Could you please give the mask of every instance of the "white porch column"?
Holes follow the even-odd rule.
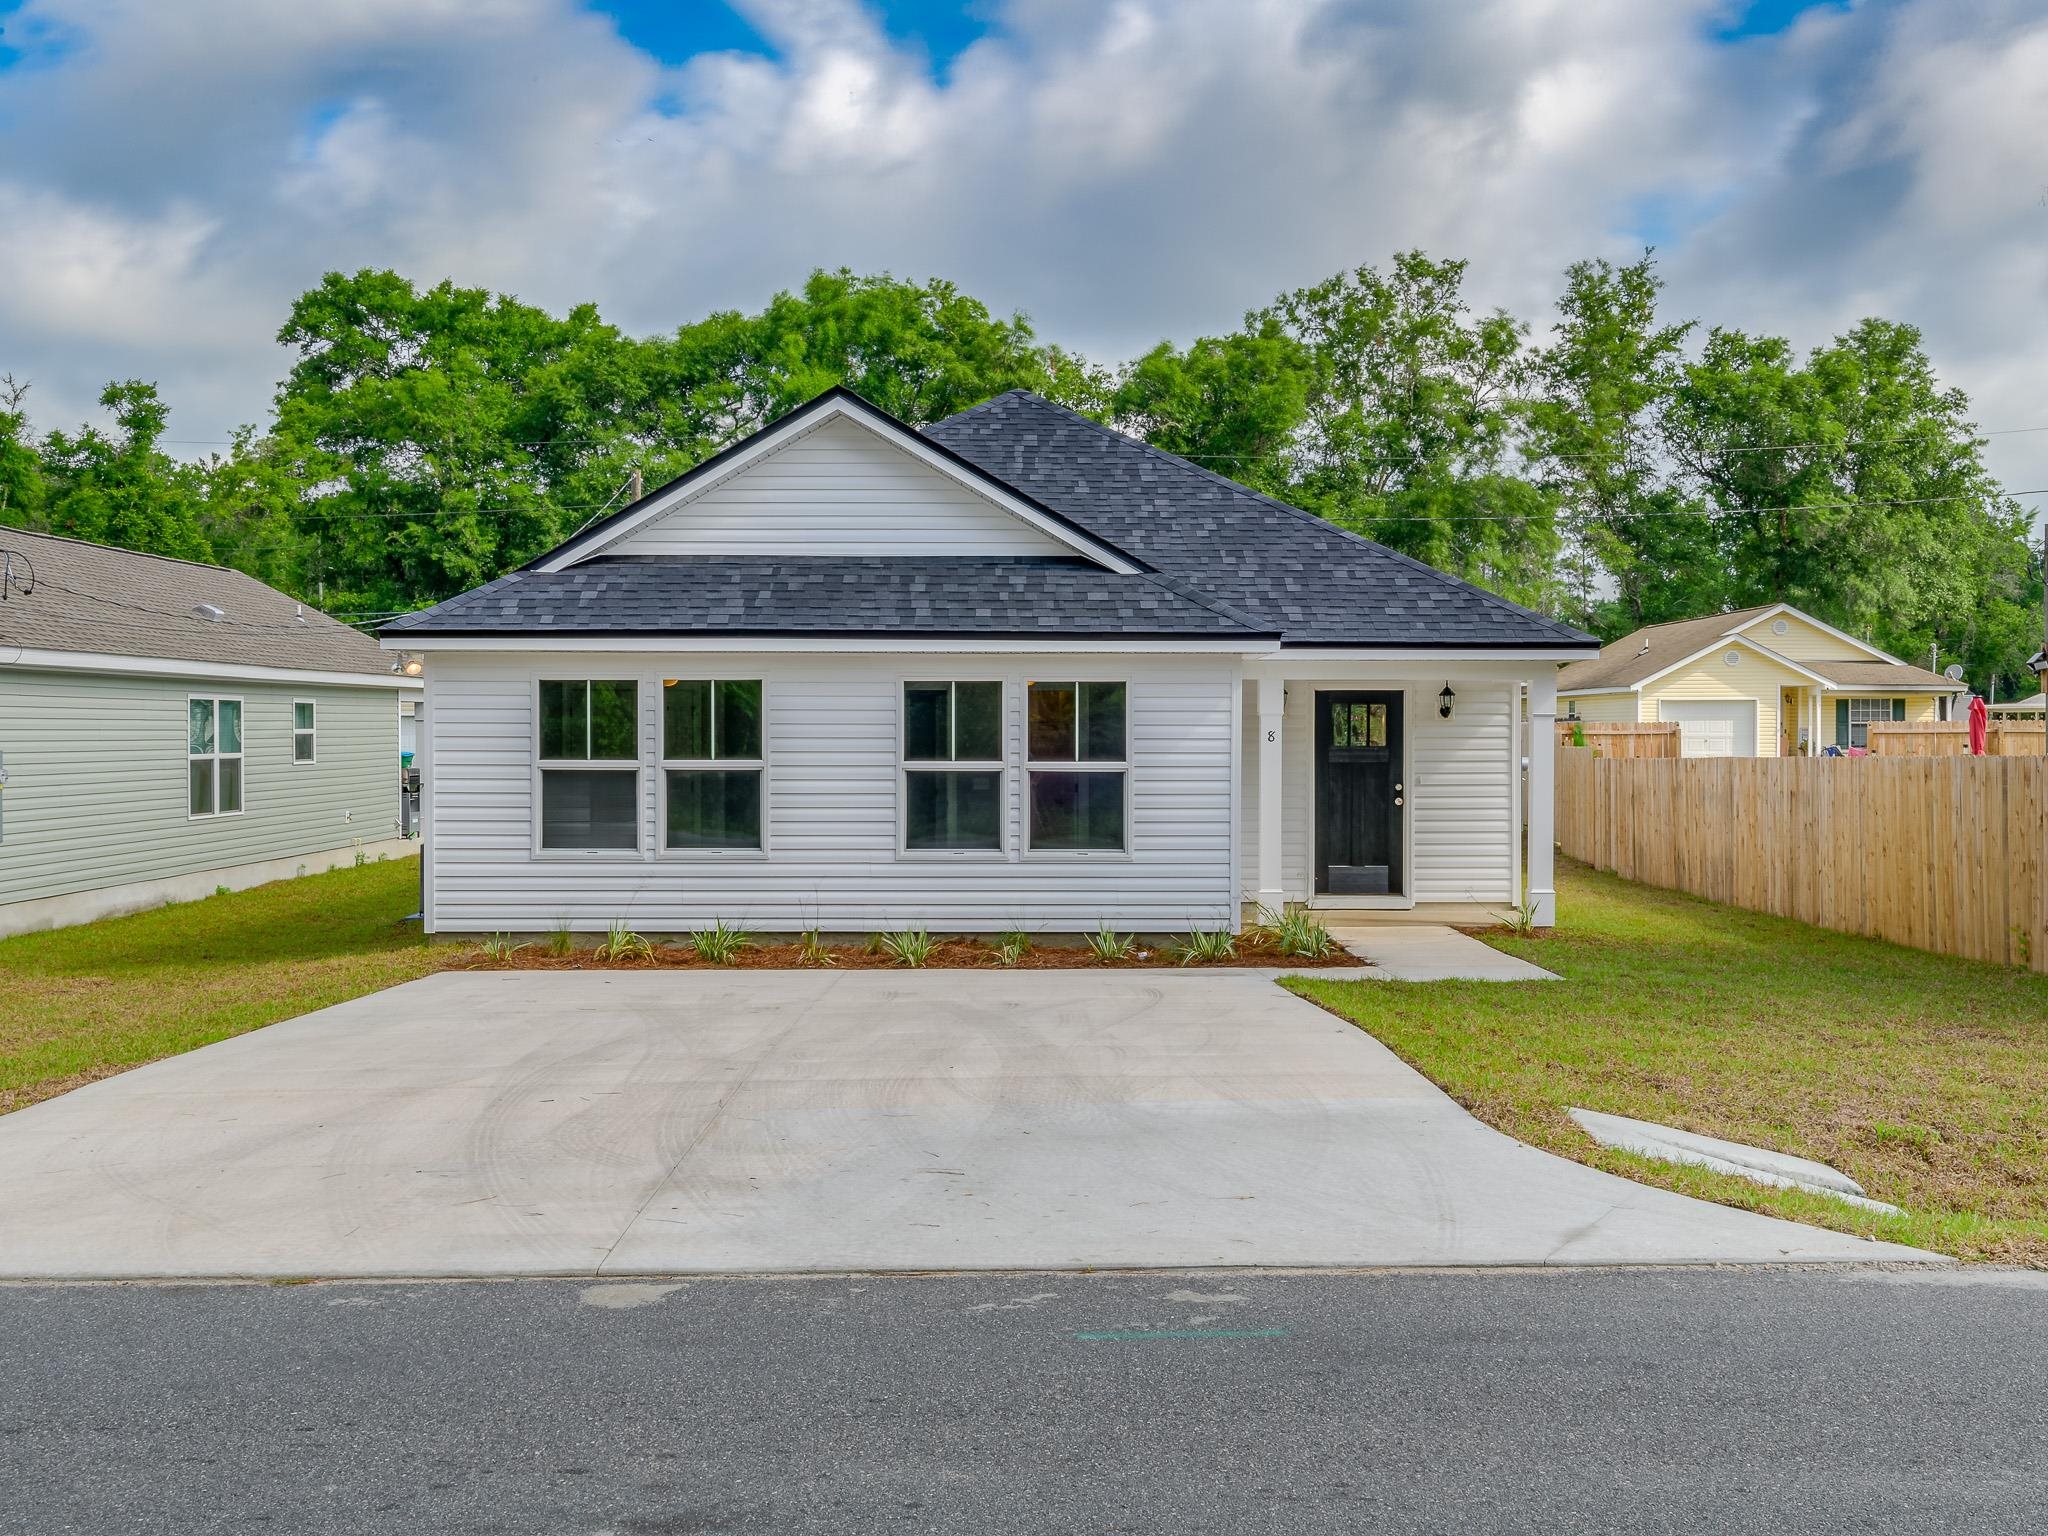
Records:
[[[1554,883],[1554,843],[1557,688],[1555,669],[1547,669],[1529,682],[1530,727],[1527,874],[1527,899],[1533,910],[1533,921],[1537,926],[1552,927],[1557,919]]]
[[[1258,784],[1257,826],[1258,830],[1258,883],[1255,899],[1260,909],[1283,910],[1284,827],[1283,810],[1284,775],[1282,750],[1285,685],[1281,677],[1261,675],[1257,680]]]

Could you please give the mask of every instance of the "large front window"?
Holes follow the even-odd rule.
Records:
[[[761,681],[670,679],[663,682],[662,767],[664,778],[664,844],[668,849],[708,851],[757,850],[762,846],[763,717]]]
[[[549,680],[539,682],[538,754],[541,764],[541,847],[548,850],[629,851],[639,848],[638,684],[631,679]]]
[[[1127,686],[1120,682],[1049,682],[1028,685],[1028,728],[1030,845],[1034,851],[1100,852],[1126,849],[1126,795],[1128,767]]]
[[[904,849],[940,852],[994,851],[1002,848],[1003,685],[993,681],[906,682],[903,701]]]
[[[242,702],[239,698],[193,697],[188,699],[188,810],[192,818],[239,814],[243,809],[243,775]]]
[[[1849,745],[1864,748],[1868,747],[1868,725],[1873,722],[1889,722],[1903,717],[1902,701],[1888,698],[1854,698],[1847,700],[1850,735]]]

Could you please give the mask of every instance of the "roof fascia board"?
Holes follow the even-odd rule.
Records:
[[[1199,639],[1037,638],[939,636],[866,638],[844,636],[579,634],[565,635],[538,633],[507,635],[442,633],[392,636],[379,641],[385,649],[404,652],[561,651],[677,653],[762,652],[891,654],[948,652],[1002,654],[1126,653],[1137,654],[1177,653],[1242,655],[1246,643],[1243,636]]]
[[[393,689],[402,692],[419,692],[423,686],[418,679],[392,675],[332,672],[179,660],[172,658],[126,656],[100,653],[21,649],[0,649],[0,667],[240,681],[274,682],[290,684]],[[409,646],[390,649],[414,649]]]
[[[1576,698],[1603,695],[1618,695],[1635,694],[1640,692],[1640,684],[1636,685],[1614,685],[1591,688],[1575,688],[1560,686],[1561,697]]]
[[[1746,630],[1780,616],[1790,616],[1806,623],[1876,659],[1880,659],[1898,665],[1906,665],[1902,660],[1817,619],[1788,603],[1779,602],[1736,629],[1729,630],[1726,635],[1742,635]]]
[[[1377,647],[1289,645],[1248,653],[1248,658],[1260,661],[1286,659],[1321,662],[1504,660],[1556,665],[1598,657],[1597,647],[1562,644],[1552,647],[1395,646]]]
[[[578,534],[524,568],[541,572],[560,571],[598,554],[634,532],[754,466],[792,442],[833,421],[846,419],[879,437],[972,494],[981,497],[1098,564],[1121,575],[1140,574],[1144,568],[1119,551],[1084,532],[1052,510],[1028,498],[843,388],[828,392],[712,458],[632,506]]]
[[[1932,684],[1920,682],[1867,683],[1851,684],[1826,682],[1822,691],[1830,693],[1865,693],[1883,696],[1952,694],[1969,692],[1967,684],[1949,684],[1943,679],[1943,686],[1937,687]]]

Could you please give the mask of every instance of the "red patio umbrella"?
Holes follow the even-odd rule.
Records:
[[[1972,695],[1968,710],[1968,730],[1969,748],[1971,755],[1984,755],[1986,750],[1987,732],[1987,706],[1982,696]]]

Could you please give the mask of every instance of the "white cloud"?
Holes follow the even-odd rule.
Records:
[[[1870,311],[1922,323],[1946,376],[1972,390],[1987,426],[2030,425],[2043,418],[2028,341],[2048,320],[2048,17],[2003,0],[1931,0],[1811,13],[1783,38],[1717,43],[1718,0],[1652,5],[1626,0],[1008,0],[999,30],[952,61],[941,82],[854,0],[743,0],[776,59],[725,53],[666,70],[570,0],[366,0],[308,7],[265,0],[31,0],[27,13],[84,41],[55,62],[0,72],[0,367],[35,377],[42,420],[76,417],[113,374],[158,377],[177,409],[175,436],[212,437],[261,414],[286,359],[270,339],[292,297],[326,269],[376,265],[504,289],[556,307],[589,298],[631,330],[665,329],[720,305],[753,305],[821,263],[950,276],[1000,309],[1026,309],[1044,333],[1109,358],[1228,325],[1278,291],[1411,246],[1471,257],[1477,295],[1540,319],[1570,259],[1630,255],[1660,222],[1675,310],[1816,342]],[[1998,461],[2015,483],[2048,484],[2048,433],[1999,440]]]

